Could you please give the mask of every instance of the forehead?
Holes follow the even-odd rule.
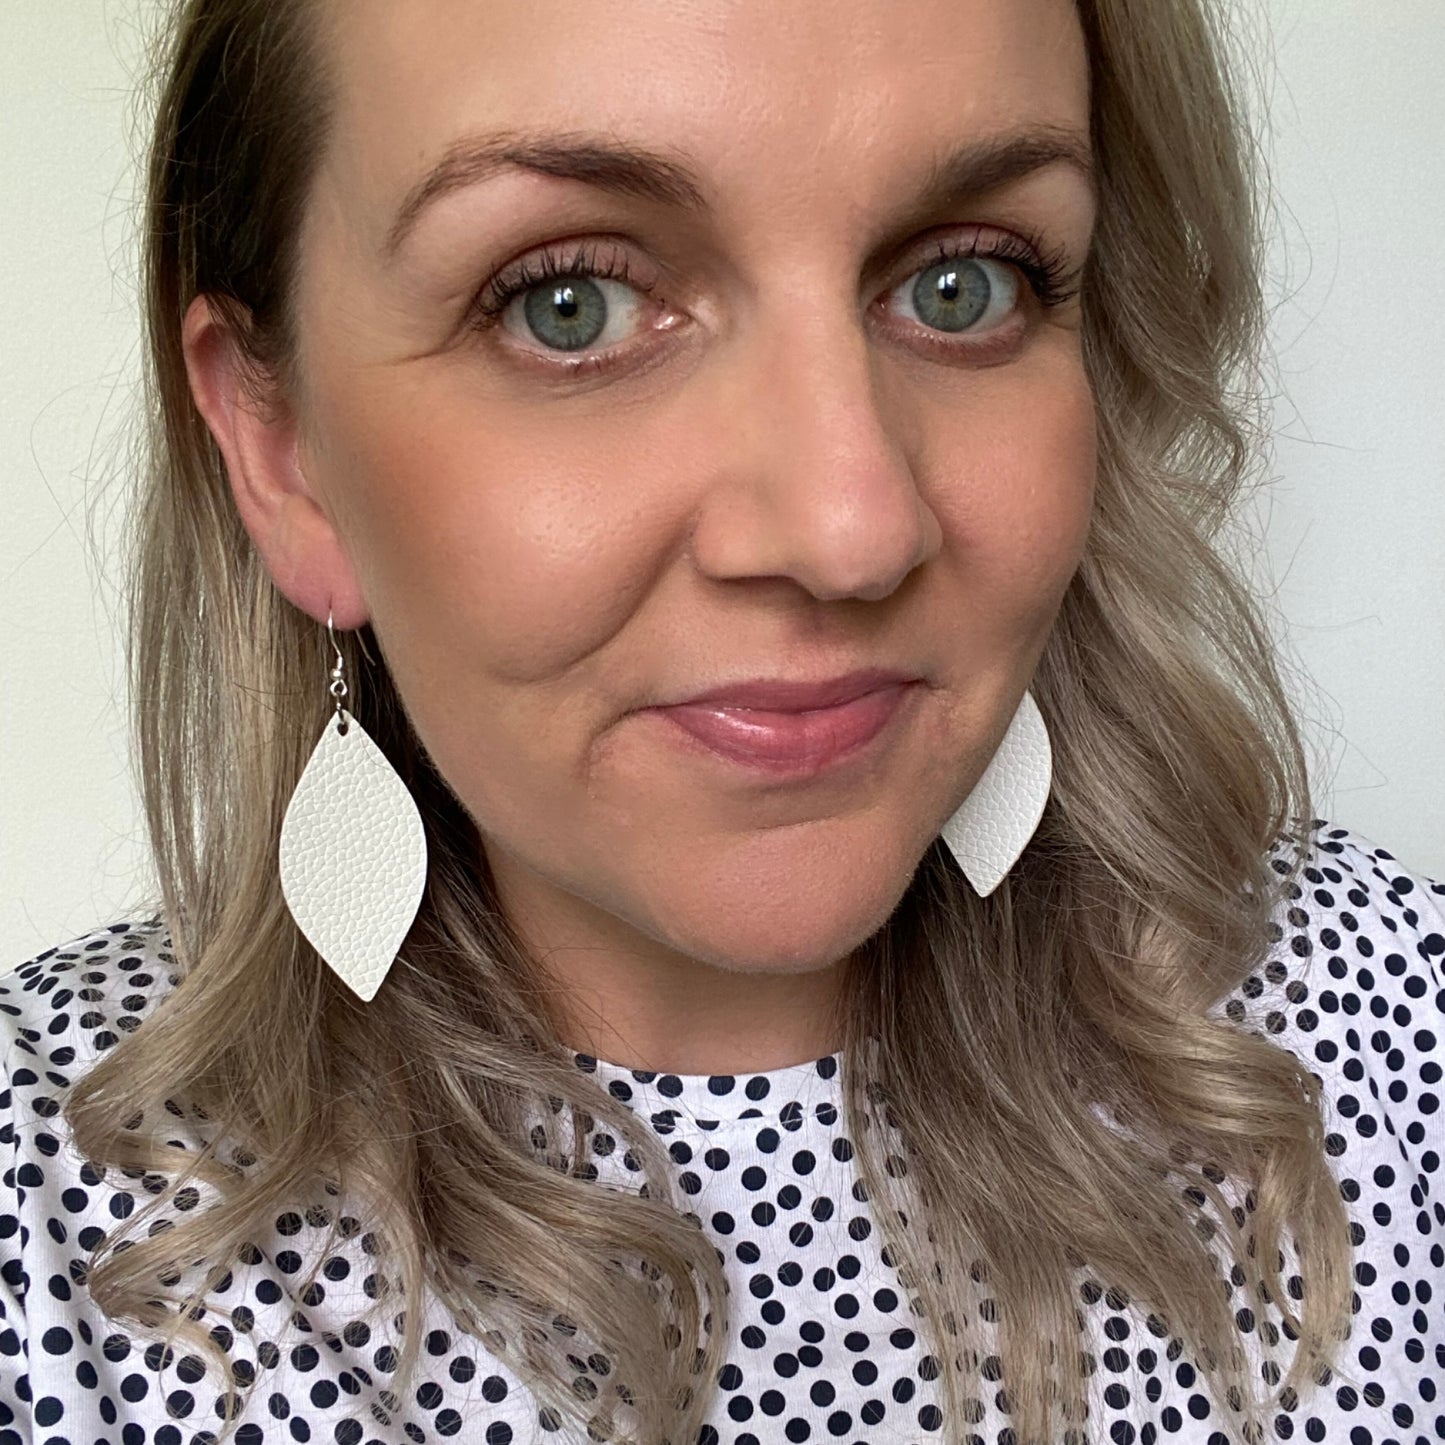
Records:
[[[599,131],[687,155],[721,200],[750,194],[778,209],[820,175],[846,170],[853,188],[883,189],[914,147],[938,148],[1029,121],[1087,130],[1088,72],[1083,37],[1071,0],[606,0],[330,0],[323,33],[337,92],[325,169],[336,188],[384,228],[388,210],[455,139],[491,126]]]

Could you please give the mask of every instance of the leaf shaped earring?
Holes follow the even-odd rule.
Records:
[[[1050,792],[1052,777],[1052,753],[1048,732],[1031,692],[1026,690],[1001,744],[970,795],[942,829],[942,837],[978,896],[989,895],[1008,873],[1036,831]]]
[[[415,917],[426,881],[427,851],[423,823],[411,794],[374,741],[341,703],[348,690],[343,678],[344,660],[335,640],[331,614],[326,625],[336,657],[329,688],[337,709],[317,743],[289,801],[280,834],[279,867],[283,897],[299,929],[334,972],[364,1001],[371,1001],[386,976]]]

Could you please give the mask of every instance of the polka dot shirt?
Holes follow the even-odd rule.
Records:
[[[1302,885],[1276,910],[1270,961],[1217,1006],[1220,1013],[1294,1051],[1325,1084],[1328,1157],[1354,1225],[1356,1320],[1337,1375],[1272,1416],[1273,1438],[1344,1445],[1412,1445],[1445,1437],[1445,1210],[1441,1092],[1445,886],[1403,870],[1389,853],[1349,830],[1317,820]],[[966,1390],[968,1419],[944,1436],[937,1363],[919,1335],[856,1180],[840,1099],[840,1056],[740,1077],[644,1073],[579,1054],[575,1062],[648,1119],[672,1157],[681,1197],[725,1257],[734,1319],[704,1441],[748,1445],[782,1442],[1012,1442],[996,1357],[988,1356]],[[224,1418],[216,1378],[182,1347],[169,1353],[102,1316],[84,1287],[84,1254],[163,1181],[93,1167],[70,1148],[54,1093],[143,1020],[176,979],[161,925],[118,922],[0,976],[0,1038],[7,1066],[0,1121],[0,1443],[186,1445],[215,1440]],[[418,1381],[404,1400],[388,1389],[401,1336],[371,1306],[373,1238],[340,1200],[324,1195],[279,1212],[270,1231],[243,1249],[207,1308],[238,1383],[260,1376],[236,1438],[243,1445],[271,1442],[545,1442],[571,1438],[513,1373],[433,1302]],[[1090,1443],[1228,1445],[1223,1422],[1185,1348],[1148,1311],[1084,1269],[1078,1287],[1093,1359]],[[599,1126],[589,1141],[600,1179],[624,1183],[631,1160]],[[302,1290],[310,1248],[337,1216],[343,1231],[312,1287]],[[1246,1338],[1269,1327],[1240,1307],[1237,1325]],[[606,1374],[607,1360],[577,1357],[579,1373]],[[176,1117],[174,1138],[201,1125]]]

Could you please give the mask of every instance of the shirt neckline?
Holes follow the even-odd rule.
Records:
[[[573,1050],[575,1066],[594,1077],[614,1097],[653,1122],[671,1125],[685,1121],[705,1130],[747,1121],[795,1126],[818,1109],[837,1108],[841,1093],[844,1054],[834,1053],[775,1069],[734,1074],[684,1074],[638,1069]]]

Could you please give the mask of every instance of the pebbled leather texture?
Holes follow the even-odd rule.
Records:
[[[1026,690],[1004,739],[971,794],[940,832],[978,896],[988,896],[1002,881],[1037,830],[1052,784],[1052,752],[1047,730],[1032,693]]]
[[[427,848],[421,817],[408,789],[363,727],[342,709],[347,731],[342,735],[335,720],[328,722],[294,790],[280,832],[279,867],[284,900],[302,933],[340,978],[365,1001],[373,999],[417,913],[426,880]]]

